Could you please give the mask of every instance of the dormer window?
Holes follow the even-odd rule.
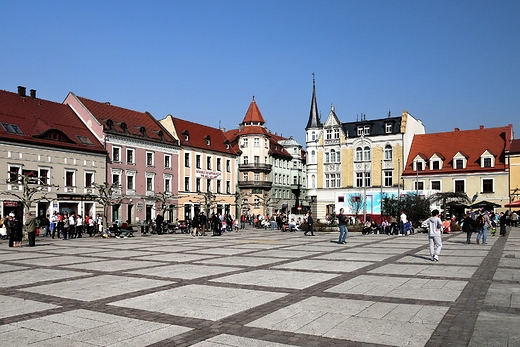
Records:
[[[463,169],[464,167],[464,161],[461,159],[456,159],[455,162],[455,168],[458,169]]]
[[[418,155],[413,161],[413,171],[417,171],[416,172],[420,171],[424,171],[425,165],[426,163],[424,158],[420,155]]]
[[[392,133],[392,123],[386,123],[385,126],[385,133]]]
[[[209,135],[205,135],[207,136],[204,136],[204,140],[206,141],[206,145],[209,146],[211,145],[211,139]]]
[[[187,130],[183,130],[181,133],[182,136],[184,136],[184,141],[187,142],[189,141],[189,132]]]
[[[364,133],[365,135],[369,135],[370,133],[370,127],[369,125],[365,125],[364,128]]]
[[[16,125],[13,124],[1,123],[2,126],[5,131],[9,133],[14,134],[23,135],[23,133],[20,128]]]
[[[431,162],[431,170],[440,170],[440,161],[438,160],[436,160]]]
[[[328,140],[332,139],[332,131],[331,129],[327,129],[326,132],[326,139]]]
[[[453,158],[453,168],[458,170],[463,169],[465,169],[467,164],[467,155],[459,151]]]
[[[490,151],[486,150],[481,156],[480,158],[480,162],[481,168],[491,168],[495,166],[495,157]]]

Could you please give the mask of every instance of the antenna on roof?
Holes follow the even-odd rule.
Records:
[[[391,118],[391,112],[389,108],[388,118]]]

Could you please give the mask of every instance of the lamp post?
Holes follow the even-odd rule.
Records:
[[[380,201],[380,223],[382,223],[383,219],[382,220],[383,212],[383,178],[383,160],[381,160],[381,176]]]
[[[365,161],[366,159],[364,141],[364,132],[363,130],[362,137],[362,152],[363,158],[362,156],[363,162],[362,161],[363,169],[363,183],[362,181],[363,189],[363,224],[366,220],[366,171],[366,165]]]

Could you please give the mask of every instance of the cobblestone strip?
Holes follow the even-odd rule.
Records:
[[[467,346],[471,338],[478,315],[483,308],[483,303],[497,268],[508,237],[500,237],[494,244],[487,255],[482,262],[477,270],[469,280],[469,282],[437,327],[432,336],[425,346],[427,347],[448,346],[452,347],[463,346]]]

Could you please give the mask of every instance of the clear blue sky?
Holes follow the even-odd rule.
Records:
[[[69,91],[84,97],[139,111],[150,111],[158,120],[170,115],[216,127],[233,128],[242,120],[254,95],[269,129],[285,136],[293,135],[303,145],[312,92],[312,72],[316,74],[318,106],[324,121],[333,102],[341,122],[354,121],[362,112],[370,119],[386,117],[390,109],[395,117],[405,110],[423,121],[427,133],[478,128],[480,124],[491,127],[513,124],[514,129],[520,130],[520,1],[225,1],[5,1],[0,12],[0,89],[16,92],[18,84],[37,91],[37,97],[62,102]]]

